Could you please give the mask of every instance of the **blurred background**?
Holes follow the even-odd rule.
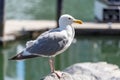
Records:
[[[19,0],[15,0],[9,1],[11,0],[6,0],[6,19],[8,20],[12,19],[23,20],[55,20],[56,18],[56,14],[57,0],[48,1],[40,0],[23,0],[17,1]],[[66,14],[66,13],[71,15],[77,18],[81,19],[85,21],[93,21],[94,19],[94,0],[91,0],[88,4],[88,0],[74,0],[76,1],[68,0],[63,0],[62,3],[62,14]]]
[[[64,53],[57,56],[56,56],[55,60],[55,64],[56,70],[63,70],[71,65],[76,64],[74,63],[91,62],[99,62],[103,61],[120,66],[120,36],[119,38],[120,32],[120,0],[0,0],[0,29],[1,27],[0,34],[0,54],[0,80],[38,80],[43,77],[50,73],[49,65],[48,62],[48,58],[42,58],[44,57],[29,59],[30,60],[14,61],[10,61],[8,60],[10,57],[23,50],[27,41],[33,39],[34,39],[43,32],[52,28],[55,28],[57,25],[56,21],[61,14],[69,14],[78,19],[80,19],[84,22],[83,25],[72,24],[75,28],[76,34],[75,38],[71,46]]]

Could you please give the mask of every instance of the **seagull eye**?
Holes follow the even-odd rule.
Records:
[[[71,18],[67,18],[70,20],[71,20]]]

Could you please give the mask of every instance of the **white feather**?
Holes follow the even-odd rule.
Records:
[[[32,46],[33,45],[35,41],[33,40],[29,41],[27,41],[26,46],[27,48]]]

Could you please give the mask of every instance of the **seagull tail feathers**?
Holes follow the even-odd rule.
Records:
[[[24,55],[26,56],[22,55],[24,53],[22,52],[14,56],[7,60],[19,60],[31,58],[38,57],[38,55]]]

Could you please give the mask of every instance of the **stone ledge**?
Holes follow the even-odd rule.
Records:
[[[50,74],[45,77],[42,79],[39,80],[120,80],[120,70],[118,66],[111,64],[109,64],[105,62],[99,62],[95,63],[87,62],[85,63],[78,63],[71,66],[66,69],[62,72],[61,71],[62,75],[60,79],[59,79],[55,73]]]

